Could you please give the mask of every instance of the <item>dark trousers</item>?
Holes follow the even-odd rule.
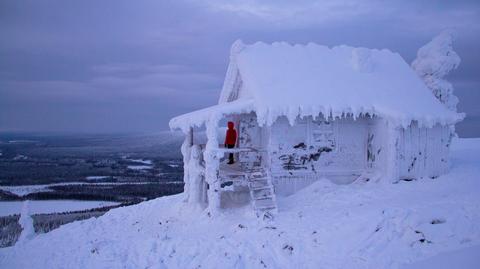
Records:
[[[234,155],[235,154],[231,153],[229,155],[229,163],[234,163]],[[233,148],[236,146],[234,145],[227,144],[227,148]]]

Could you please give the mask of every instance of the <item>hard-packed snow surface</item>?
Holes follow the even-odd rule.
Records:
[[[188,208],[182,194],[149,201],[133,206],[112,210],[101,217],[68,224],[49,233],[37,235],[34,239],[0,251],[0,268],[376,268],[413,268],[406,264],[421,264],[423,268],[436,268],[443,253],[466,253],[469,259],[459,259],[456,268],[463,268],[462,261],[480,268],[480,260],[473,256],[480,243],[480,139],[454,140],[452,152],[452,168],[450,174],[433,179],[427,178],[415,181],[397,183],[355,182],[349,185],[335,185],[326,180],[321,180],[289,197],[278,198],[279,212],[274,221],[265,223],[257,220],[249,206],[229,210],[219,215],[209,215],[205,212]]]
[[[445,253],[442,253],[424,260],[403,266],[401,269],[424,269],[428,268],[441,269],[453,269],[457,268],[466,269],[478,269],[480,264],[480,259],[479,255],[480,251],[480,245],[477,246],[466,248]]]

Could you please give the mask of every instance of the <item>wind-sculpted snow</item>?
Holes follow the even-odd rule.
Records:
[[[186,206],[182,194],[153,200],[136,205],[112,210],[101,217],[66,225],[49,233],[38,235],[33,239],[17,246],[0,250],[0,268],[330,268],[397,268],[403,264],[419,261],[444,253],[480,245],[480,180],[480,139],[454,140],[452,155],[452,169],[450,174],[433,179],[428,178],[415,181],[402,181],[395,183],[356,182],[349,185],[335,185],[326,180],[321,180],[289,197],[279,199],[279,212],[274,221],[265,223],[257,220],[249,206],[229,210],[215,216],[210,216],[204,212]]]

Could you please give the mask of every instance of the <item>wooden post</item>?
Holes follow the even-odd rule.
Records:
[[[192,146],[193,146],[193,127],[190,127],[189,130],[189,145]]]
[[[395,182],[399,180],[399,140],[402,127],[395,126],[391,122],[387,122],[387,130],[388,140],[387,145],[388,149],[387,166],[387,175],[390,182]]]
[[[190,128],[185,135],[185,139],[181,147],[181,152],[183,156],[184,178],[183,176],[184,182],[184,187],[185,201],[188,201],[190,185],[190,177],[188,168],[188,164],[190,160],[191,151],[191,147],[193,144],[193,128]]]
[[[220,211],[221,203],[220,205],[221,193],[220,195],[221,189],[219,176],[219,170],[220,158],[218,148],[217,134],[217,130],[218,120],[213,118],[206,121],[206,128],[207,142],[204,154],[205,166],[205,177],[209,187],[207,194],[208,198],[208,208],[210,213],[215,214]]]

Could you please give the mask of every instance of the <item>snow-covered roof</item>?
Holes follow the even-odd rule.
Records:
[[[317,116],[321,113],[326,116],[339,117],[348,113],[356,117],[366,113],[383,117],[399,125],[408,126],[414,119],[422,125],[431,126],[436,123],[447,124],[461,120],[462,115],[450,111],[438,101],[424,83],[398,53],[394,53],[388,50],[382,50],[339,46],[331,48],[311,43],[304,45],[291,45],[283,42],[270,44],[258,43],[246,45],[237,40],[232,47],[229,66],[218,104],[226,104],[233,100],[251,100],[253,108],[260,124],[271,124],[281,115],[287,116],[292,124],[298,116]],[[171,128],[181,128],[178,118],[171,121]],[[181,120],[185,123],[199,125],[198,121],[192,120]],[[199,120],[195,112],[183,116],[194,117]],[[219,110],[216,106],[208,111],[208,113]],[[200,110],[199,113],[205,116],[205,110]]]
[[[181,115],[170,120],[169,124],[172,129],[181,129],[184,131],[191,127],[200,127],[207,121],[211,119],[214,120],[219,120],[223,117],[234,114],[249,113],[255,111],[254,103],[252,99],[242,99],[226,103],[224,103],[205,108]]]

